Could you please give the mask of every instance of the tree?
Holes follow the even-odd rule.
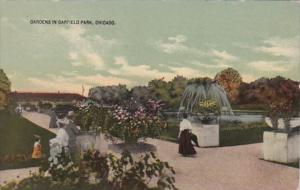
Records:
[[[92,99],[97,101],[103,104],[111,105],[118,104],[124,100],[129,98],[129,91],[126,87],[126,85],[114,85],[110,86],[101,86],[92,88],[89,90],[89,94],[88,96]]]
[[[170,87],[170,84],[162,79],[153,79],[155,80],[151,80],[148,84],[148,86],[150,90],[151,95],[157,99],[155,100],[161,100],[165,103],[169,105],[169,102],[171,98],[170,95],[169,91]]]
[[[188,82],[188,79],[182,76],[177,76],[171,81],[170,82],[170,87],[169,91],[170,95],[170,104],[172,108],[178,109],[179,107],[182,96]]]
[[[153,97],[158,100],[162,100],[166,105],[174,109],[178,109],[179,105],[180,105],[181,97],[183,93],[188,82],[188,81],[185,77],[181,76],[175,76],[171,81],[167,82],[162,79],[156,79],[149,82],[148,86]]]
[[[0,110],[5,108],[8,104],[9,100],[9,94],[11,91],[11,83],[8,78],[4,71],[1,68],[0,71]]]
[[[232,103],[236,103],[238,102],[239,92],[239,88],[242,82],[242,79],[238,71],[232,68],[228,68],[216,74],[215,79],[225,90],[226,91],[229,98]]]
[[[143,86],[136,86],[131,89],[130,94],[133,100],[138,102],[138,103],[142,104],[146,103],[149,99],[153,99],[155,97],[151,96],[151,95],[149,87]]]

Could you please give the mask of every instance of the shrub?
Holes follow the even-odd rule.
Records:
[[[153,138],[158,138],[160,135],[162,130],[166,127],[166,123],[158,116],[158,111],[161,106],[160,102],[152,100],[149,100],[147,104],[144,106],[136,104],[136,102],[131,101],[122,106],[116,106],[110,113],[110,117],[111,125],[106,125],[103,131],[111,138],[115,137],[119,138],[123,140],[127,143],[135,143],[140,139],[144,139],[148,137]]]
[[[38,110],[36,105],[35,105],[31,103],[26,103],[21,106],[27,111],[37,111]]]
[[[76,113],[75,119],[75,123],[82,127],[81,128],[81,129],[87,131],[96,131],[100,129],[101,128],[103,128],[109,124],[108,121],[109,123],[109,111],[108,109],[103,107],[96,104],[92,104],[86,106],[80,107]]]
[[[39,102],[38,105],[39,108],[43,110],[50,110],[54,107],[53,106],[50,102]]]
[[[292,116],[294,111],[293,108],[292,101],[280,100],[282,101],[278,101],[270,103],[269,108],[269,116],[271,120],[274,130],[278,130],[278,125],[279,125],[278,121],[281,117],[283,119],[284,123],[284,128],[285,132],[289,132],[290,128],[290,120]]]
[[[156,158],[155,153],[147,153],[139,158],[136,162],[132,157],[128,151],[123,152],[121,158],[118,158],[111,154],[102,155],[97,151],[88,151],[79,165],[72,164],[67,154],[63,151],[59,154],[57,154],[57,160],[52,159],[45,167],[40,169],[40,173],[32,176],[23,180],[18,184],[13,182],[8,184],[5,186],[0,186],[1,189],[6,190],[70,190],[102,190],[106,189],[123,190],[127,189],[134,190],[138,190],[142,189],[146,190],[155,189],[177,189],[174,184],[175,180],[174,176],[175,172],[171,166],[167,162],[163,162]]]

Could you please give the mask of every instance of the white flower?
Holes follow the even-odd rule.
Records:
[[[51,176],[48,170],[44,173],[44,177],[48,177]]]
[[[60,163],[57,167],[58,169],[62,169],[63,167]]]
[[[53,164],[56,164],[54,165],[58,164],[58,159],[56,158],[53,159]]]
[[[70,161],[67,166],[67,167],[71,167],[74,163],[71,161]]]

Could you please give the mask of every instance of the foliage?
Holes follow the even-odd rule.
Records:
[[[236,70],[232,68],[227,68],[216,74],[215,79],[225,90],[227,93],[230,102],[236,103],[238,102],[239,94],[239,88],[242,82],[242,78],[237,70]]]
[[[123,140],[128,143],[136,143],[139,139],[143,139],[148,137],[153,138],[159,137],[161,133],[162,129],[166,128],[166,124],[158,115],[158,111],[162,105],[160,101],[149,100],[145,106],[139,105],[134,101],[130,101],[126,103],[122,106],[116,106],[110,113],[111,125],[104,126],[104,132],[111,137],[117,137]]]
[[[110,111],[106,108],[97,104],[89,104],[91,105],[84,106],[79,108],[77,112],[76,110],[75,121],[75,123],[80,126],[81,126],[81,129],[85,131],[98,131],[102,128],[105,128],[109,123],[109,118],[108,111]]]
[[[181,97],[185,89],[188,79],[182,76],[177,76],[172,79],[172,80],[168,82],[164,81],[164,79],[156,79],[149,82],[148,86],[152,95],[154,99],[163,101],[167,107],[175,109],[178,109],[181,99]]]
[[[155,100],[160,100],[164,102],[165,103],[169,104],[169,103],[171,99],[170,92],[169,94],[170,85],[168,84],[171,84],[167,82],[162,79],[157,79],[150,81],[148,84],[148,86],[150,89],[151,94],[157,99]]]
[[[89,97],[94,100],[104,105],[111,105],[118,104],[124,100],[128,99],[129,95],[129,91],[126,87],[126,85],[113,85],[111,86],[100,86],[92,88],[89,91]]]
[[[290,128],[290,120],[293,114],[293,108],[292,101],[283,100],[283,101],[274,102],[270,103],[269,108],[269,116],[271,120],[274,130],[278,130],[278,121],[281,117],[283,119],[284,123],[285,131],[288,132],[289,132]]]
[[[242,123],[237,121],[221,121],[220,124],[220,146],[231,146],[247,144],[255,143],[259,143],[263,141],[263,132],[269,129],[265,123],[265,122],[246,123]],[[167,129],[162,134],[161,139],[173,142],[178,142],[179,124],[180,123],[169,123]]]
[[[194,112],[201,114],[201,116],[200,118],[203,123],[207,123],[211,121],[212,120],[216,119],[216,116],[220,114],[220,109],[218,104],[215,100],[209,99],[205,99],[200,101],[199,102],[197,107],[196,105]]]
[[[36,105],[31,103],[26,103],[22,105],[23,108],[28,111],[37,111],[38,109]]]
[[[0,70],[0,90],[7,94],[8,93],[11,91],[11,83],[8,78],[4,71],[1,69]]]
[[[178,108],[180,104],[182,95],[188,82],[188,81],[185,77],[181,76],[176,76],[173,80],[169,82],[169,86],[170,86],[168,91],[169,93],[170,98],[167,103],[169,104],[171,108],[173,108],[178,109]]]
[[[218,103],[214,100],[210,99],[203,99],[205,100],[201,100],[198,104],[198,107],[196,108],[197,110],[195,111],[204,115],[207,115],[211,113],[215,114],[219,114],[220,110],[219,109]]]
[[[264,131],[269,130],[269,129],[265,123],[265,122],[244,123],[237,121],[222,121],[220,124],[220,146],[230,146],[241,145],[246,144],[259,143],[263,142],[263,135]]]
[[[213,80],[207,77],[202,77],[204,78],[199,77],[197,78],[195,78],[189,79],[187,84],[194,84],[201,85],[199,84],[206,86],[208,86],[211,82],[212,84]]]
[[[123,100],[128,100],[132,97],[141,104],[145,103],[149,98],[162,101],[167,109],[177,110],[180,105],[182,95],[187,85],[193,83],[208,84],[212,82],[218,82],[225,90],[231,103],[235,106],[246,105],[259,105],[254,107],[256,107],[263,110],[268,104],[265,102],[269,99],[285,99],[286,97],[290,97],[296,101],[293,104],[296,109],[300,110],[300,103],[299,82],[284,78],[279,76],[271,79],[261,78],[250,83],[243,82],[240,74],[234,68],[228,68],[216,74],[215,78],[213,79],[207,77],[201,78],[201,77],[189,79],[182,76],[177,76],[170,81],[166,81],[164,78],[151,80],[148,84],[148,86],[139,86],[135,87],[130,91],[123,85],[116,86],[96,87],[90,90],[89,97],[98,101],[106,105],[120,104]]]
[[[133,100],[139,102],[137,103],[143,104],[148,103],[146,102],[150,99],[153,99],[154,98],[150,92],[150,88],[146,86],[136,86],[132,88],[130,92],[130,98],[131,96]]]
[[[72,104],[64,103],[65,104],[61,103],[60,104],[56,104],[55,108],[54,109],[55,114],[58,116],[62,116],[62,117],[66,115],[68,112],[69,111],[77,111],[77,107]]]
[[[278,119],[282,117],[285,123],[285,129],[287,133],[289,130],[289,122],[290,118],[298,113],[300,108],[297,106],[299,101],[300,97],[299,83],[279,76],[271,79],[262,78],[254,82],[249,84],[249,91],[247,94],[253,97],[263,104],[268,108],[270,118],[272,122],[274,129],[277,130],[278,126]]]
[[[0,70],[0,110],[5,108],[8,104],[9,101],[9,97],[8,97],[11,90],[11,83],[8,78],[4,71],[1,68]]]
[[[145,189],[151,189],[151,186],[156,182],[156,189],[177,189],[174,185],[175,179],[172,175],[176,174],[174,170],[167,162],[163,162],[158,159],[153,152],[142,155],[136,162],[132,157],[128,151],[124,151],[120,159],[111,154],[105,156],[101,156],[98,152],[91,152],[86,154],[84,158],[85,162],[83,165],[84,168],[89,168],[88,173],[96,173],[96,179],[98,178],[101,183],[108,184],[114,188],[112,189],[130,189],[134,190]]]
[[[292,108],[295,112],[299,111],[300,107],[296,105],[300,100],[299,82],[293,81],[292,80],[283,78],[283,77],[278,76],[270,79],[266,78],[261,78],[255,81],[248,84],[244,83],[241,85],[240,92],[240,103],[245,104],[260,104],[270,108],[270,105],[275,102],[280,102],[282,101],[287,102],[292,101]]]
[[[146,190],[155,189],[159,190],[166,189],[177,189],[174,184],[175,180],[175,171],[167,162],[163,162],[157,158],[153,152],[141,156],[138,160],[134,160],[128,151],[123,152],[121,158],[118,158],[111,154],[102,155],[97,151],[91,151],[86,152],[80,164],[76,165],[71,162],[63,150],[58,156],[56,161],[51,160],[45,167],[40,169],[40,173],[23,180],[18,184],[10,183],[0,189],[13,190],[27,190],[32,189],[37,190],[46,189],[51,190],[64,189],[71,190],[80,189],[84,190],[88,189],[99,190],[109,189],[120,190],[138,190],[142,189]]]
[[[48,102],[39,102],[38,105],[39,109],[46,110],[51,110],[53,107],[52,103]]]
[[[46,165],[42,166],[41,171],[45,171],[46,172],[46,176],[51,176],[53,180],[62,184],[70,185],[71,184],[75,184],[79,181],[74,181],[74,179],[76,179],[78,168],[73,162],[71,159],[70,155],[66,148],[58,146],[56,146],[51,148],[50,152],[50,156]]]

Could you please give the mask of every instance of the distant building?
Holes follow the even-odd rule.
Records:
[[[50,102],[54,104],[67,103],[76,103],[76,102],[84,100],[86,97],[83,96],[79,94],[73,93],[64,93],[56,92],[58,93],[46,92],[19,92],[15,91],[10,93],[10,98],[16,102],[22,104],[29,103],[37,105],[40,102]]]

